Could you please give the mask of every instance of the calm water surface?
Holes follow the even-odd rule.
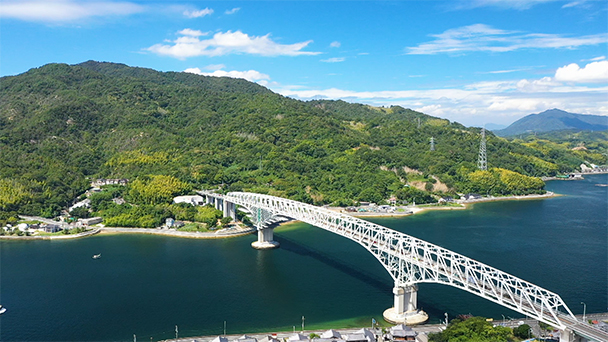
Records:
[[[255,235],[223,240],[197,240],[139,235],[108,235],[68,241],[0,241],[0,303],[9,309],[0,319],[0,341],[73,341],[132,340],[135,333],[140,341],[173,337],[176,324],[181,336],[221,334],[226,320],[229,333],[288,330],[301,325],[301,317],[305,315],[307,328],[318,328],[368,325],[371,318],[381,319],[383,310],[392,305],[392,279],[375,258],[356,243],[309,225],[298,223],[276,229],[275,236],[282,248],[270,251],[257,251],[250,247]],[[581,181],[554,181],[547,184],[548,189],[567,196],[543,200],[511,201],[476,204],[472,210],[432,212],[400,219],[373,219],[378,223],[456,251],[560,294],[574,313],[582,313],[581,301],[587,303],[587,312],[608,312],[607,286],[608,282],[608,188],[593,186],[597,183],[608,183],[608,175],[595,175]],[[430,322],[438,322],[446,311],[451,317],[463,313],[499,318],[503,315],[517,317],[521,315],[463,291],[439,284],[420,284],[419,306],[430,314]],[[102,259],[94,260],[90,256],[102,252]]]

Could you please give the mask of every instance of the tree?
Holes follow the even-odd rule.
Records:
[[[77,218],[88,218],[90,217],[90,213],[88,208],[84,206],[74,208],[71,212],[70,210],[70,215]]]
[[[486,321],[486,319],[482,317],[472,317],[465,320],[457,319],[452,320],[446,329],[439,333],[433,333],[429,335],[429,341],[432,342],[510,342],[514,340],[512,331],[510,328],[499,326],[493,327],[491,323]]]
[[[223,217],[220,221],[222,226],[225,226],[229,224],[233,220],[232,217],[228,216],[227,217]]]
[[[523,324],[513,329],[513,332],[514,336],[524,339],[534,337],[531,333],[531,327],[527,324]]]

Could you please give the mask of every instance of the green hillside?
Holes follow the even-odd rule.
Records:
[[[347,205],[356,201],[379,202],[394,195],[405,201],[433,201],[432,196],[415,188],[453,193],[470,191],[497,194],[542,192],[544,184],[531,176],[549,175],[572,170],[587,156],[560,150],[553,154],[488,134],[488,163],[491,171],[475,172],[480,135],[478,130],[399,107],[377,108],[338,101],[318,101],[304,102],[284,97],[256,84],[240,79],[207,77],[185,73],[163,72],[117,64],[88,61],[79,65],[49,64],[20,75],[0,78],[0,211],[53,216],[88,188],[93,178],[126,178],[142,187],[163,175],[184,185],[177,194],[193,189],[221,187],[227,191],[242,190],[268,193],[310,203]],[[124,195],[134,202],[151,203],[130,185]],[[429,140],[435,138],[436,151],[429,151]]]

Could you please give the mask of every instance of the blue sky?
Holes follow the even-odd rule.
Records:
[[[15,75],[51,62],[74,64],[88,60],[107,61],[165,71],[183,71],[215,76],[241,77],[261,84],[283,95],[305,100],[315,98],[341,99],[378,106],[399,105],[469,125],[481,126],[488,123],[509,124],[525,115],[555,108],[578,113],[608,115],[608,2],[582,0],[360,1],[161,1],[3,0],[0,4],[0,75]]]

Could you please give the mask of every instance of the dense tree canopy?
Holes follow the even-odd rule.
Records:
[[[516,193],[543,192],[543,182],[525,176],[551,175],[572,170],[584,161],[605,165],[606,157],[598,150],[572,151],[570,145],[540,141],[523,140],[511,142],[488,133],[488,174],[475,172],[480,130],[399,107],[379,108],[339,101],[298,101],[275,94],[260,86],[240,79],[220,78],[173,72],[164,73],[117,64],[90,62],[77,65],[50,64],[16,76],[2,77],[0,88],[0,189],[0,210],[47,216],[53,216],[84,192],[93,178],[128,178],[131,184],[122,196],[139,207],[121,209],[122,220],[128,222],[131,211],[157,219],[166,214],[155,209],[162,203],[169,205],[169,197],[194,189],[222,187],[225,191],[246,190],[286,197],[310,203],[348,205],[358,201],[379,202],[392,196],[418,203],[434,200],[429,193],[415,189],[435,189],[436,179],[443,183],[445,192]],[[428,149],[431,136],[435,141],[435,152]]]

